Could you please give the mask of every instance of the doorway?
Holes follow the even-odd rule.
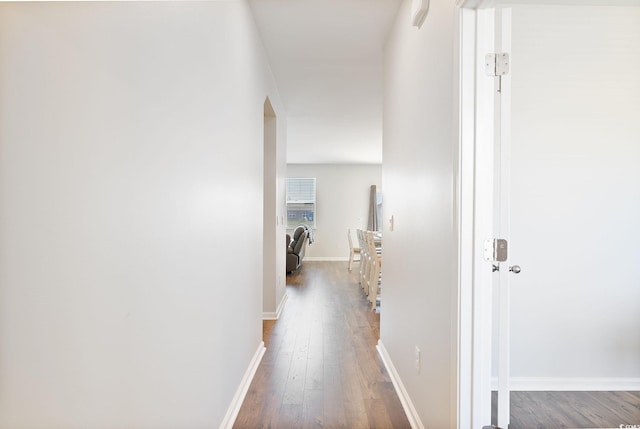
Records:
[[[495,141],[492,151],[476,146],[475,157],[486,156],[474,174],[485,202],[480,201],[475,205],[476,244],[492,237],[507,239],[509,254],[506,262],[485,261],[482,249],[475,245],[474,304],[487,303],[488,290],[493,292],[483,324],[473,325],[480,338],[503,338],[491,347],[480,347],[483,355],[473,363],[473,376],[482,388],[476,396],[482,409],[473,409],[482,425],[488,425],[486,408],[489,390],[501,387],[498,400],[498,426],[508,427],[510,391],[638,390],[640,377],[640,337],[628,333],[640,327],[640,225],[640,127],[640,80],[636,77],[640,64],[640,7],[519,5],[507,10],[478,10],[478,31],[482,25],[482,15],[490,14],[495,19],[489,39],[498,51],[506,46],[510,56],[510,72],[499,84],[499,99],[490,101],[489,118],[478,112],[476,145]],[[477,93],[483,101],[483,65],[477,60]],[[477,59],[485,59],[480,47],[483,38],[478,34]],[[487,388],[488,359],[491,363],[491,388]],[[509,270],[516,264],[522,268],[519,274]],[[489,120],[491,132],[482,131]],[[487,165],[495,174],[486,175]]]
[[[263,302],[263,319],[277,319],[278,312],[277,307],[284,293],[284,282],[283,278],[284,270],[283,256],[277,252],[284,249],[284,244],[280,245],[284,240],[282,232],[283,228],[282,223],[281,208],[278,203],[279,199],[278,184],[278,162],[277,121],[276,114],[268,96],[264,103],[263,171]]]

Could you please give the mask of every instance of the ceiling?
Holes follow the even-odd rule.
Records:
[[[249,0],[269,58],[287,116],[287,163],[382,163],[382,72],[383,46],[401,0]]]

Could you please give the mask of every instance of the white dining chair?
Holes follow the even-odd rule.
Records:
[[[369,263],[368,286],[367,285],[368,297],[373,310],[376,309],[378,297],[381,287],[381,275],[382,255],[382,251],[381,247],[376,247],[376,240],[375,233],[371,231],[367,231],[366,234],[367,246],[369,255]]]
[[[359,244],[361,250],[360,257],[360,262],[359,283],[363,290],[367,293],[368,291],[368,282],[369,260],[369,255],[366,242],[365,231],[358,229],[357,232],[357,236]]]
[[[348,238],[348,242],[350,251],[348,269],[350,271],[352,271],[352,267],[354,260],[362,263],[361,247],[354,247],[352,238],[351,229],[347,229]],[[354,259],[357,254],[359,259],[356,260]]]

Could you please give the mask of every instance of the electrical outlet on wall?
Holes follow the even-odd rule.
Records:
[[[415,357],[415,364],[417,372],[420,373],[421,367],[421,351],[418,346],[415,346],[414,359]]]

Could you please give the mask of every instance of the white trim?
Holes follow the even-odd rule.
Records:
[[[496,142],[498,153],[495,168],[498,175],[498,189],[496,197],[496,213],[499,226],[495,236],[510,241],[510,158],[511,136],[511,73],[500,77],[501,85],[501,92],[496,97],[496,119],[498,123],[496,133]],[[497,274],[499,295],[498,322],[498,366],[499,376],[497,426],[502,427],[509,427],[510,421],[510,354],[511,350],[510,343],[510,283],[511,273],[505,268],[511,263],[506,263]],[[502,52],[511,53],[511,8],[496,9],[497,27],[497,41],[496,52]]]
[[[224,418],[219,427],[219,429],[232,429],[246,395],[266,349],[263,342],[260,343],[245,373],[230,405]]]
[[[263,320],[278,320],[283,310],[288,298],[288,296],[285,292],[282,299],[275,312],[263,312]]]
[[[306,261],[317,262],[347,262],[349,261],[349,257],[335,256],[330,256],[326,257],[322,256],[305,256],[303,259],[303,264],[306,259]]]
[[[474,205],[475,88],[475,54],[476,12],[468,9],[461,9],[459,13],[460,38],[459,43],[460,60],[459,65],[459,100],[458,104],[459,138],[459,153],[457,177],[458,239],[458,291],[457,312],[458,344],[457,353],[458,357],[457,378],[457,427],[467,429],[472,428],[471,421],[473,409],[473,387],[472,383],[473,365],[473,309]]]
[[[377,348],[378,352],[388,373],[408,419],[412,429],[425,429],[414,406],[401,380],[381,339],[378,340]]]
[[[472,356],[472,386],[473,390],[471,427],[475,429],[491,424],[491,379],[492,357],[492,320],[493,308],[492,289],[493,275],[490,262],[484,260],[484,240],[494,238],[494,155],[495,79],[484,75],[484,62],[486,53],[495,52],[495,9],[484,9],[476,12],[476,56],[465,61],[474,61],[476,69],[476,92],[474,198],[474,233],[473,246],[474,250],[473,267],[473,341],[471,350]]]
[[[640,391],[640,378],[626,377],[572,377],[568,378],[544,377],[510,377],[510,390],[513,391]],[[492,387],[494,391],[497,387],[497,377],[492,378]]]

